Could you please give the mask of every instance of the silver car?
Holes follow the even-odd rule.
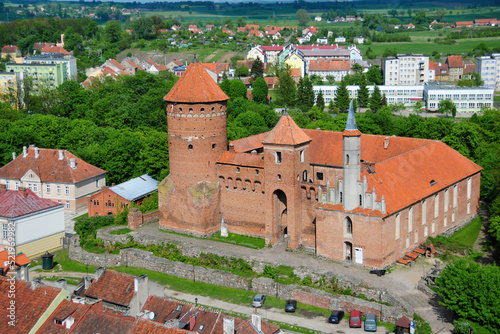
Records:
[[[257,294],[254,298],[252,304],[253,307],[262,307],[266,299],[266,296],[263,294]]]

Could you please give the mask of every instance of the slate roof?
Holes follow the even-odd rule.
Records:
[[[16,280],[15,301],[16,312],[15,333],[29,333],[30,331],[61,291],[61,289],[51,287],[43,285],[32,290],[29,282]],[[10,298],[8,298],[8,292],[10,288],[10,283],[5,276],[0,276],[0,304],[4,306],[0,308],[0,316],[3,321],[0,321],[0,333],[12,333],[12,327],[6,322],[8,311],[5,306],[10,304]]]
[[[210,76],[201,63],[191,63],[187,69],[169,92],[164,98],[164,101],[178,103],[208,103],[224,101],[228,100],[229,98],[219,87],[215,81]]]
[[[457,55],[459,56],[448,56],[447,60],[449,68],[463,68],[464,66],[464,64],[463,59],[461,55]]]
[[[324,71],[328,72],[337,71],[349,71],[351,67],[350,61],[348,60],[338,60],[330,59],[332,60],[320,59],[315,59],[310,61],[309,66],[309,71]]]
[[[154,179],[147,174],[143,175],[138,177],[127,181],[122,183],[115,186],[110,187],[110,191],[111,190],[118,195],[129,201],[133,201],[137,199],[145,196],[157,190],[158,188],[158,181]]]
[[[14,190],[2,190],[0,187],[0,217],[10,218],[14,218],[41,211],[63,205],[63,204],[55,202],[49,199],[40,198],[33,192],[29,189],[24,190],[26,195],[22,195],[24,191]]]
[[[134,280],[135,276],[111,270],[106,269],[99,279],[92,282],[92,283],[85,293],[85,295],[94,298],[99,299],[116,304],[125,306],[129,306],[131,301],[135,294],[134,287]]]
[[[106,173],[106,171],[90,164],[79,158],[67,150],[63,150],[63,159],[59,161],[59,150],[39,148],[39,156],[35,159],[35,148],[31,145],[27,150],[27,156],[19,155],[16,159],[11,161],[0,169],[0,178],[17,179],[21,179],[30,169],[44,182],[77,183]],[[71,168],[69,160],[75,157],[76,169]]]
[[[299,128],[293,120],[289,115],[283,115],[280,119],[277,124],[267,135],[262,142],[266,144],[287,145],[299,145],[311,141],[311,138],[305,134],[303,130]]]

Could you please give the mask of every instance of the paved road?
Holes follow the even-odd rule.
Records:
[[[435,260],[422,261],[414,267],[401,267],[390,274],[380,277],[370,274],[367,269],[354,266],[346,267],[339,263],[315,257],[313,254],[304,252],[286,252],[283,247],[275,247],[256,250],[230,244],[187,237],[175,234],[158,232],[158,223],[152,223],[141,227],[131,234],[142,233],[154,237],[160,236],[167,242],[179,242],[185,247],[192,245],[201,246],[210,249],[216,249],[230,256],[251,260],[259,260],[275,266],[284,265],[295,267],[308,267],[318,273],[332,271],[357,280],[361,280],[369,287],[385,289],[401,297],[415,308],[416,312],[424,318],[430,325],[434,333],[451,333],[453,326],[449,312],[416,288],[416,284],[420,279],[424,270],[424,264],[428,270]]]

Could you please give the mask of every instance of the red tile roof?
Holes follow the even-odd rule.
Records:
[[[134,280],[135,276],[119,272],[112,270],[106,269],[99,279],[94,281],[84,294],[90,297],[104,300],[105,301],[120,305],[128,306],[136,293],[134,290]]]
[[[113,59],[111,59],[107,60],[117,68],[120,70],[125,70],[125,67],[118,62],[117,60]]]
[[[33,50],[40,50],[46,46],[53,47],[57,46],[56,45],[56,43],[34,43]]]
[[[147,311],[154,312],[156,316],[153,321],[164,324],[167,321],[178,317],[180,318],[186,314],[192,307],[192,305],[188,303],[170,299],[159,297],[154,295],[150,295],[147,300],[142,309],[143,311]],[[180,306],[180,311],[176,310]]]
[[[46,53],[61,53],[66,55],[70,55],[71,53],[66,50],[62,47],[52,46],[44,45],[40,51]]]
[[[201,63],[191,63],[183,74],[170,91],[164,98],[164,101],[178,103],[209,103],[229,100],[229,98],[219,87],[205,69]]]
[[[0,177],[10,179],[20,179],[30,170],[40,178],[42,182],[50,182],[77,183],[100,175],[104,175],[106,171],[87,163],[70,152],[66,150],[63,151],[63,159],[59,161],[59,152],[55,149],[49,149],[39,148],[39,156],[35,159],[35,148],[31,145],[27,151],[27,156],[20,155],[16,158],[0,169]],[[76,168],[71,168],[69,160],[75,158]]]
[[[4,250],[0,251],[0,267],[4,269],[3,274],[4,272],[4,276],[8,271],[10,267],[11,262],[10,261],[12,260],[7,250]],[[28,258],[23,252],[22,254],[16,255],[14,261],[16,266],[21,266],[29,264],[31,262]]]
[[[332,60],[322,59],[311,59],[311,60],[309,64],[309,71],[325,71],[329,72],[334,71],[349,71],[351,67],[350,62],[349,60],[338,60],[330,59]]]
[[[184,334],[189,333],[185,330],[176,328],[172,328],[163,324],[161,324],[140,318],[139,317],[131,330],[128,334]],[[208,330],[207,333],[211,333]],[[205,333],[205,331],[202,332]]]
[[[291,77],[295,78],[300,77],[301,77],[301,73],[300,68],[291,68],[290,71]]]
[[[463,68],[464,66],[464,64],[463,59],[461,55],[457,55],[459,56],[448,56],[447,60],[449,68]]]
[[[457,21],[455,25],[456,27],[469,26],[473,26],[474,22],[472,21]]]
[[[282,51],[284,47],[285,46],[275,45],[264,45],[260,47],[263,51]]]
[[[234,165],[241,166],[247,166],[251,167],[264,168],[264,158],[262,154],[237,153],[233,152],[223,152],[219,159],[218,159],[217,163],[222,164]]]
[[[289,145],[294,145],[292,146],[303,144],[311,141],[311,138],[305,134],[303,130],[299,128],[293,120],[289,115],[285,115],[280,118],[277,124],[267,135],[262,142],[266,144]]]
[[[18,47],[15,45],[5,45],[1,50],[1,52],[6,53],[12,53],[18,51],[20,51]]]
[[[476,64],[471,62],[466,62],[468,63],[464,63],[464,68],[463,73],[466,74],[472,73],[476,72]]]
[[[435,63],[432,61],[430,61],[429,64],[429,70],[435,70]]]
[[[449,73],[448,63],[438,63],[434,62],[435,70],[435,75],[438,76],[448,75]]]
[[[29,333],[41,316],[45,313],[47,309],[54,301],[61,291],[61,289],[51,287],[43,285],[32,290],[29,282],[17,280],[15,286],[15,310],[16,314],[15,323],[15,333]],[[6,306],[10,304],[11,299],[8,296],[10,289],[10,283],[5,276],[0,276],[0,304],[4,306],[0,308],[0,316],[3,321],[0,321],[0,333],[13,333],[13,327],[9,325],[7,321],[9,312]]]
[[[80,322],[90,308],[98,308],[102,309],[102,302],[97,303],[93,305],[75,303],[67,300],[63,300],[59,306],[55,310],[51,315],[39,329],[36,333],[43,334],[47,333],[56,334],[63,334],[70,333],[70,330],[77,327]],[[67,329],[65,326],[55,323],[55,320],[62,322],[70,317],[74,319],[74,323],[70,329]]]
[[[119,316],[104,312],[92,307],[84,316],[71,333],[74,334],[103,333],[123,333],[121,334],[129,333],[135,324],[136,318],[129,316]]]
[[[29,189],[25,190],[25,196],[23,193],[24,191],[18,190],[4,190],[0,189],[0,217],[11,218],[18,217],[63,205],[64,204],[59,204],[49,199],[40,198],[33,192]]]

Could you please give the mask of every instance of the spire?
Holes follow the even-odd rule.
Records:
[[[345,130],[358,130],[355,118],[355,114],[353,106],[353,100],[351,100],[350,103],[347,121]]]

